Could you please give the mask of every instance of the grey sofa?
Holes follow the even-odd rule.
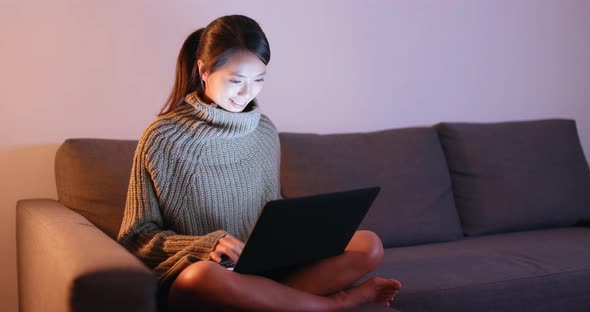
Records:
[[[385,252],[381,265],[366,277],[375,275],[398,278],[404,286],[391,306],[402,311],[590,311],[590,171],[578,137],[575,121],[562,119],[488,123],[442,123],[429,127],[394,129],[365,133],[349,133],[322,135],[307,133],[281,133],[281,190],[285,198],[380,184],[382,190],[360,228],[374,230],[383,240]],[[150,270],[115,241],[122,215],[136,140],[68,139],[58,148],[55,163],[58,199],[24,199],[17,202],[18,279],[21,311],[156,311],[156,278]],[[382,311],[380,306],[366,305],[356,311]]]

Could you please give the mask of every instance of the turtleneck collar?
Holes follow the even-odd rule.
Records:
[[[257,100],[253,99],[242,112],[232,112],[225,110],[214,103],[208,104],[201,100],[196,91],[186,95],[184,100],[194,108],[197,115],[206,125],[215,130],[216,136],[220,136],[230,138],[242,136],[254,131],[258,125],[260,119],[261,113]]]

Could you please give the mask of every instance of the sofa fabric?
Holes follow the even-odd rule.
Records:
[[[29,199],[18,201],[16,210],[17,226],[17,264],[19,280],[19,311],[37,311],[90,312],[114,311],[143,312],[156,311],[156,275],[137,258],[82,216],[53,199]]]
[[[391,305],[400,311],[435,311],[439,312],[472,311],[508,312],[533,311],[562,311],[577,312],[590,311],[590,233],[590,228],[578,227],[537,230],[472,237],[459,241],[386,249],[383,260],[376,270],[367,276],[382,276],[396,278],[402,282],[402,289]],[[365,311],[361,308],[354,311]]]
[[[66,206],[82,215],[112,238],[116,239],[121,224],[126,198],[134,153],[137,145],[137,140],[85,139],[68,139],[57,149],[55,163],[55,171],[58,200]]]
[[[590,171],[578,137],[575,121],[564,119],[546,119],[548,120],[517,121],[494,123],[441,123],[436,126],[446,155],[451,174],[456,204],[466,236],[553,227],[572,226],[581,220],[590,218]]]
[[[449,174],[445,159],[436,131],[431,127],[388,130],[366,133],[332,134],[326,135],[298,133],[280,133],[281,145],[281,177],[282,195],[287,198],[377,185],[381,186],[381,191],[368,212],[359,229],[373,230],[379,235],[385,247],[389,247],[454,240],[462,237],[462,231],[454,203]]]
[[[372,276],[390,277],[400,280],[403,287],[392,303],[394,311],[590,311],[590,172],[572,120],[560,119],[495,123],[442,123],[435,126],[343,134],[279,133],[281,144],[281,193],[285,198],[378,185],[383,188],[360,227],[378,232],[384,244],[384,258],[377,268],[358,283]],[[124,209],[133,159],[137,141],[85,138],[66,140],[57,151],[55,162],[58,199],[21,199],[16,206],[17,262],[20,311],[166,311],[157,305],[157,277],[148,267],[116,241]],[[383,311],[383,305],[368,304],[350,311]]]

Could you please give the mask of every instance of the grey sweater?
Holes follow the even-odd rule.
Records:
[[[240,113],[229,112],[212,104],[203,104],[193,92],[188,95],[182,105],[165,115],[159,117],[144,130],[135,152],[122,224],[117,238],[118,242],[138,257],[158,274],[160,286],[169,287],[174,278],[185,268],[193,262],[209,259],[209,255],[221,237],[228,233],[245,242],[249,235],[264,205],[271,200],[281,198],[279,177],[280,161],[280,144],[277,131],[271,120],[261,112],[256,98]]]

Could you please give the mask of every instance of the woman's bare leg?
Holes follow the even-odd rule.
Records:
[[[295,272],[282,281],[285,285],[314,294],[321,295],[325,295],[333,293],[343,289],[349,286],[371,271],[381,262],[383,255],[383,248],[382,243],[378,236],[373,232],[369,231],[357,231],[351,240],[344,253],[337,256],[321,260],[305,267]],[[398,285],[398,289],[402,286],[397,280]]]
[[[169,312],[204,310],[203,307],[220,307],[224,310],[255,311],[333,311],[350,308],[354,306],[369,302],[376,302],[386,305],[393,296],[396,288],[395,281],[378,278],[373,278],[350,290],[339,292],[333,295],[324,297],[307,293],[260,276],[245,275],[229,271],[213,261],[201,261],[192,264],[180,273],[171,286],[168,298]]]

